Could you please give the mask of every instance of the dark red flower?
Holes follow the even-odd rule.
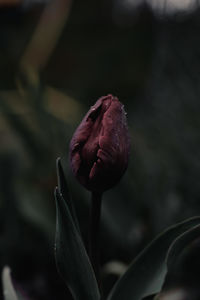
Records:
[[[117,98],[111,95],[108,95],[100,98],[90,109],[75,132],[70,143],[70,159],[72,171],[81,184],[91,191],[103,192],[116,184],[120,179],[124,173],[127,167],[130,149],[130,140],[124,108]]]

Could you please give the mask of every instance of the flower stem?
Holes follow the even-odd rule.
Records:
[[[98,283],[101,290],[100,276],[99,255],[99,233],[100,221],[101,211],[102,193],[92,192],[91,199],[92,202],[91,205],[90,228],[89,237],[89,254],[90,258],[96,277]]]

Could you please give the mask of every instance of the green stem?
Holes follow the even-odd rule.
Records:
[[[91,205],[90,227],[89,246],[89,254],[90,258],[96,277],[99,287],[101,286],[100,282],[100,278],[99,249],[99,233],[100,221],[101,211],[102,193],[92,192],[91,199],[92,202]]]

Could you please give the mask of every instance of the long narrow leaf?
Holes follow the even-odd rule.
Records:
[[[140,300],[145,296],[159,292],[162,286],[166,273],[167,269],[165,260],[170,246],[177,237],[183,233],[196,225],[200,224],[200,217],[195,217],[190,219],[171,227],[168,229],[149,244],[144,250],[133,262],[126,273],[120,278],[112,290],[107,300],[122,300],[127,299],[136,300]]]
[[[56,187],[55,193],[57,212],[56,237],[56,261],[58,270],[60,274],[69,288],[75,300],[98,300],[100,297],[98,288],[94,273],[81,238],[79,234],[75,225],[68,206],[67,201],[65,201],[60,193]]]
[[[178,256],[180,256],[182,251],[184,251],[185,247],[186,247],[192,243],[195,239],[200,238],[200,225],[198,225],[188,230],[182,234],[174,241],[169,250],[168,253],[166,260],[167,262],[167,268],[170,269],[170,268],[178,258]]]
[[[61,160],[59,157],[56,162],[57,175],[58,181],[58,190],[60,194],[62,194],[63,197],[66,201],[67,199],[67,204],[68,206],[72,217],[77,229],[79,232],[80,234],[79,224],[75,210],[75,208],[71,199],[71,196],[70,196],[66,180],[63,168],[61,164]]]

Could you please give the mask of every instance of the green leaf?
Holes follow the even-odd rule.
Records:
[[[74,299],[79,300],[96,300],[100,299],[98,287],[93,270],[81,238],[71,215],[70,210],[68,206],[68,202],[64,200],[64,199],[59,192],[57,187],[55,193],[57,213],[56,236],[56,247],[55,251],[57,267],[60,274],[69,288],[72,294]]]
[[[10,273],[11,272],[9,267],[7,266],[6,265],[3,269],[2,274],[2,282],[3,288],[4,300],[18,300],[18,298],[14,288],[13,285]]]
[[[176,261],[177,261],[181,254],[185,249],[188,246],[195,240],[200,237],[200,225],[198,225],[188,230],[182,234],[176,239],[175,240],[170,247],[169,251],[168,252],[166,260],[167,262],[167,269],[170,269],[171,265],[172,267]]]
[[[63,196],[64,199],[67,199],[67,203],[72,217],[77,229],[79,232],[80,234],[79,224],[75,210],[73,203],[70,196],[67,184],[67,181],[66,181],[63,168],[61,164],[61,160],[59,157],[56,162],[57,175],[58,181],[58,189],[59,193]]]
[[[108,300],[125,300],[123,299],[141,300],[143,297],[159,292],[161,288],[167,271],[166,260],[166,256],[168,252],[170,246],[176,238],[186,231],[199,224],[200,224],[200,217],[195,217],[175,225],[169,228],[160,235],[154,240],[138,255],[131,265],[127,271],[117,282],[109,295]]]

